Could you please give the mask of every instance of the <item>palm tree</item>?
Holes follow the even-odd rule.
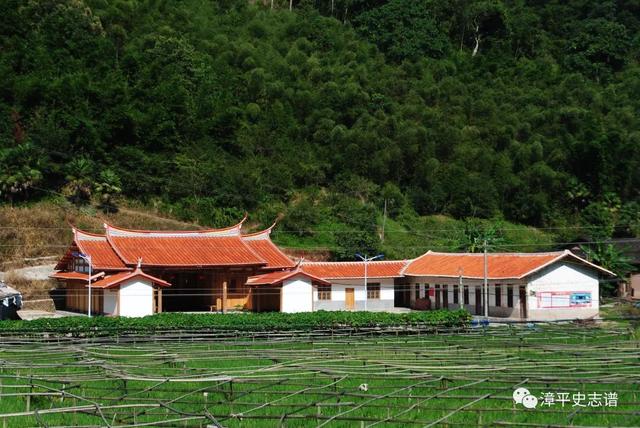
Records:
[[[72,160],[67,166],[67,173],[66,178],[67,182],[62,189],[62,194],[67,197],[70,201],[76,205],[82,205],[90,202],[92,191],[92,180],[93,164],[87,157],[80,157]]]
[[[500,226],[495,224],[489,224],[480,220],[474,219],[466,219],[464,227],[459,233],[455,247],[455,250],[473,253],[478,253],[484,251],[485,242],[489,252],[496,251],[501,244],[505,242],[500,230]]]
[[[112,169],[105,169],[100,173],[99,178],[95,186],[95,192],[99,195],[100,201],[100,208],[106,213],[112,213],[117,212],[118,208],[115,204],[114,198],[122,192],[120,178]]]
[[[617,275],[620,280],[624,281],[634,269],[630,259],[618,248],[611,244],[599,242],[589,246],[584,245],[580,247],[585,254],[588,260],[601,266]],[[605,282],[602,288],[603,294],[610,295],[615,295],[615,284],[611,282]]]

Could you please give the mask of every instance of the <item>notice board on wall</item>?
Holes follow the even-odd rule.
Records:
[[[583,307],[591,307],[592,301],[591,292],[583,291],[552,291],[548,292],[537,292],[536,294],[538,301],[538,308],[560,308]]]

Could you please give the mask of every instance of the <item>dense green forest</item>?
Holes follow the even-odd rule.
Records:
[[[504,221],[545,228],[558,240],[640,235],[640,3],[636,0],[551,1],[371,0],[259,1],[223,0],[4,0],[0,7],[0,199],[6,203],[24,203],[60,194],[79,205],[92,201],[114,210],[118,195],[153,205],[184,219],[212,225],[232,224],[247,210],[265,226],[280,214],[282,241],[299,238],[321,246],[321,235],[330,229],[338,257],[350,257],[354,248],[381,249],[381,223],[409,234],[419,222],[427,232],[429,219],[441,214],[455,219],[482,218],[490,222],[463,221],[466,236],[499,235]]]

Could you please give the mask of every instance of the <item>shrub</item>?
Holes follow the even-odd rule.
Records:
[[[0,321],[0,334],[13,331],[20,332],[47,332],[80,335],[104,335],[124,333],[145,333],[157,331],[187,330],[238,331],[254,332],[302,330],[306,331],[337,328],[356,328],[422,326],[443,327],[463,327],[469,324],[471,317],[466,310],[436,310],[435,311],[413,312],[399,314],[383,312],[370,312],[324,311],[291,314],[275,312],[269,313],[207,314],[165,313],[139,318],[107,317],[100,316],[91,318],[83,317],[45,318],[29,321]]]

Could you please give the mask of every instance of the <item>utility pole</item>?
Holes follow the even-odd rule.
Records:
[[[463,284],[462,277],[463,273],[463,270],[460,266],[459,271],[458,296],[459,306],[460,310],[464,308],[464,299]]]
[[[88,317],[92,317],[92,290],[91,286],[92,278],[92,260],[91,255],[87,255],[77,252],[79,253],[73,253],[73,255],[82,259],[88,264]]]
[[[383,254],[379,254],[375,256],[370,258],[365,255],[363,256],[360,254],[356,254],[356,257],[360,258],[364,263],[364,287],[365,295],[364,306],[364,310],[367,311],[367,304],[368,298],[367,291],[368,277],[367,279],[368,273],[368,262],[374,260],[384,257],[384,255]]]
[[[384,201],[383,218],[382,228],[381,241],[382,242],[384,243],[385,233],[385,229],[387,213],[387,200],[385,197]]]
[[[92,266],[91,255],[87,256],[87,260],[89,267],[88,289],[88,296],[89,300],[88,309],[88,317],[92,317],[92,289],[91,285],[92,277]]]
[[[367,273],[368,261],[365,255],[364,268],[364,287],[365,293],[364,310],[367,311],[368,295],[368,286]]]
[[[487,246],[487,242],[485,239],[483,244],[484,248],[484,315],[487,320],[489,315],[488,306],[489,301],[488,294],[488,263]]]

